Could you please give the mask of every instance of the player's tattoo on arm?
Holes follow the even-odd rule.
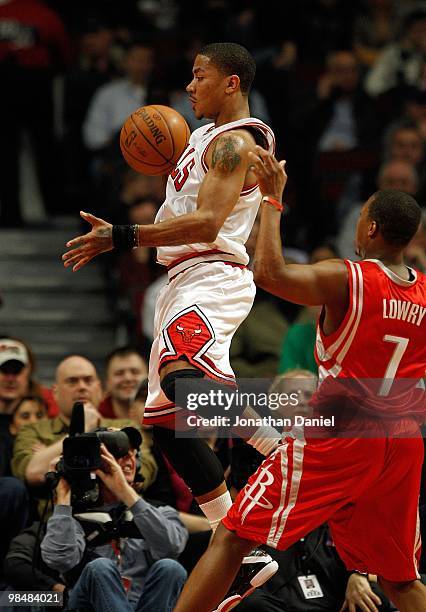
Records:
[[[234,136],[229,135],[218,139],[215,143],[212,155],[212,168],[217,167],[219,170],[227,172],[233,172],[240,163],[241,161],[241,157],[237,151],[238,141]]]

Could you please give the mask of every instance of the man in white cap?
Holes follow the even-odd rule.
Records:
[[[15,403],[18,399],[28,393],[28,389],[30,382],[30,377],[31,369],[28,351],[24,344],[17,340],[9,338],[0,338],[0,414],[12,414]]]

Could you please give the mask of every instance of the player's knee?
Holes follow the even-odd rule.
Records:
[[[176,438],[174,431],[164,428],[155,425],[153,429],[154,438],[168,458],[177,472],[183,479],[190,488],[194,497],[200,497],[218,488],[224,481],[224,475],[223,468],[219,460],[213,451],[207,444],[205,440],[196,437],[188,438]]]
[[[161,388],[166,397],[172,402],[176,404],[176,382],[180,380],[197,379],[204,378],[204,373],[197,369],[188,368],[184,369],[176,370],[170,372],[166,374],[162,377],[160,382]]]
[[[244,557],[249,551],[253,549],[253,542],[240,537],[235,533],[231,531],[222,524],[220,524],[217,529],[210,546],[217,546],[221,548],[225,547],[230,553],[239,556]]]

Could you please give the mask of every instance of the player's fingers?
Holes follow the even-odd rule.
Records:
[[[94,251],[85,250],[75,254],[74,256],[69,258],[65,261],[64,262],[64,267],[67,268],[73,265],[79,261],[83,258],[91,257],[91,259],[94,255]]]
[[[86,252],[87,250],[87,246],[81,246],[74,249],[70,250],[66,252],[62,255],[62,260],[66,262],[74,258],[74,257]]]
[[[345,601],[340,610],[339,611],[339,612],[343,612],[348,608],[348,604],[346,600]]]
[[[349,612],[356,612],[356,605],[353,603],[349,603]]]
[[[252,165],[252,168],[256,166],[261,166],[262,164],[262,160],[254,153],[250,151],[248,154],[250,161]]]
[[[257,154],[262,160],[266,157],[265,156],[269,155],[268,151],[262,147],[258,145],[256,145],[255,148]]]
[[[280,169],[277,160],[274,158],[269,154],[264,158],[264,163],[266,171],[270,174],[274,173],[275,172]]]
[[[72,271],[75,272],[82,268],[85,265],[94,257],[84,257],[77,263],[73,266]]]
[[[97,223],[104,223],[104,221],[100,218],[99,218],[92,214],[84,211],[80,211],[80,216],[85,220],[92,224],[92,226]]]
[[[86,235],[79,236],[67,242],[66,245],[67,247],[71,247],[86,243],[89,239],[89,234],[84,234]]]

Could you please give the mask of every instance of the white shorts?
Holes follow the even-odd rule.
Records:
[[[165,364],[185,357],[188,362],[202,371],[209,377],[227,384],[233,384],[236,379],[229,362],[229,350],[234,333],[250,312],[255,295],[255,288],[252,272],[247,269],[220,262],[208,262],[198,264],[179,274],[162,289],[157,299],[154,326],[154,339],[150,355],[148,395],[145,408],[144,424],[160,423],[174,418],[174,413],[181,410],[165,396],[160,385],[159,370]]]

